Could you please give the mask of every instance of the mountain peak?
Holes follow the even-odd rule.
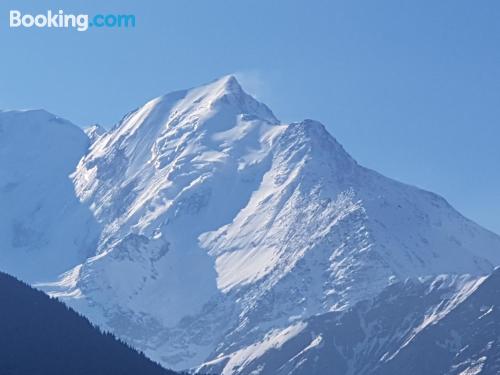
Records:
[[[3,140],[7,146],[14,139],[29,139],[40,144],[42,137],[48,144],[57,143],[57,139],[68,137],[73,141],[80,143],[83,139],[87,145],[85,134],[81,129],[70,121],[42,109],[27,109],[25,110],[0,110],[0,133],[4,132]],[[22,149],[17,152],[23,153]]]
[[[70,122],[61,118],[43,109],[25,109],[23,110],[0,110],[0,117],[6,120],[18,119],[24,121],[28,120],[30,122],[38,122],[38,123],[50,121],[61,121]]]
[[[260,102],[244,90],[234,75],[226,75],[205,85],[200,86],[187,91],[194,95],[195,103],[205,104],[212,109],[230,108],[240,114],[248,115],[257,117],[268,122],[277,124],[279,121],[268,107],[264,104]]]
[[[281,123],[269,108],[244,91],[241,86],[233,75],[228,75],[206,84],[185,90],[175,91],[153,99],[134,111],[130,112],[116,126],[118,135],[139,135],[138,129],[143,129],[149,138],[153,134],[160,136],[167,128],[178,127],[180,123],[191,127],[195,124],[207,123],[212,130],[216,123],[236,124],[238,116],[242,116],[247,120],[253,120],[257,119],[273,125]]]
[[[196,97],[195,102],[200,104],[205,102],[212,107],[221,101],[225,101],[230,98],[238,101],[248,98],[255,99],[245,92],[237,80],[233,75],[226,75],[209,83],[187,90],[188,96],[191,92]]]
[[[331,134],[321,122],[309,119],[302,120],[304,121],[290,123],[284,135],[283,142],[290,144],[307,144],[311,153],[316,155],[312,158],[320,163],[327,159],[331,162],[336,161],[336,165],[345,172],[352,169],[357,163],[352,157],[344,148],[340,142]]]
[[[15,139],[0,135],[0,202],[7,219],[0,222],[0,266],[19,275],[38,272],[39,287],[75,306],[103,328],[113,332],[160,363],[180,369],[201,366],[206,373],[311,374],[325,371],[277,371],[275,353],[293,366],[305,356],[314,359],[317,351],[338,336],[361,348],[350,338],[352,319],[342,321],[342,327],[329,318],[333,312],[349,313],[361,301],[373,301],[388,286],[408,278],[418,280],[443,274],[483,276],[500,263],[500,238],[464,218],[434,195],[387,178],[357,164],[320,122],[309,120],[281,125],[269,109],[246,92],[231,74],[192,89],[178,91],[153,100],[126,115],[120,124],[97,139],[88,150],[88,140],[82,133],[76,143],[53,132],[42,138],[30,128]],[[419,332],[446,307],[433,297],[428,306],[421,305],[423,326],[413,315],[399,315],[400,302],[381,310],[382,317],[401,317],[403,322],[384,336],[363,331],[354,332],[364,346],[360,358],[373,348],[370,337],[387,341],[375,363],[398,348],[387,337],[401,337]],[[321,321],[321,327],[341,327],[330,336],[317,336],[311,344],[311,332],[319,332],[313,321]],[[361,328],[380,324],[355,312]],[[304,337],[304,342],[295,345],[294,337]],[[58,282],[47,282],[64,272]],[[362,308],[371,315],[370,303]],[[289,348],[301,350],[292,356]],[[325,359],[334,351],[329,346]],[[350,373],[364,373],[352,367]]]
[[[246,94],[243,89],[242,87],[234,75],[230,74],[229,74],[213,81],[213,84],[215,84],[220,87],[221,91],[226,93],[241,94]]]

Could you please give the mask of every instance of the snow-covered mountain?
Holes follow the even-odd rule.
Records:
[[[449,375],[454,374],[468,375],[483,374],[500,374],[500,269],[496,269],[492,274],[481,280],[468,296],[450,311],[435,320],[426,317],[425,323],[432,321],[432,324],[421,324],[419,334],[415,335],[391,356],[387,356],[374,375],[393,375],[400,374],[402,368],[408,368],[407,374]]]
[[[390,179],[359,165],[320,123],[310,120],[288,124],[281,123],[267,107],[244,92],[234,77],[229,76],[197,88],[175,92],[153,100],[126,115],[114,128],[106,132],[95,129],[86,132],[93,141],[74,170],[64,169],[59,176],[71,175],[79,208],[97,223],[75,225],[80,231],[92,227],[84,242],[72,242],[86,259],[73,263],[59,279],[38,286],[58,297],[167,367],[233,374],[369,374],[378,362],[396,361],[408,346],[424,334],[427,326],[443,320],[466,301],[500,262],[500,238],[460,215],[444,199],[436,195]],[[344,360],[335,360],[330,349],[335,349]],[[89,243],[96,243],[89,256]],[[76,227],[69,222],[67,233]]]
[[[95,248],[100,231],[99,226],[91,212],[75,196],[74,187],[67,175],[73,172],[80,159],[88,150],[89,140],[79,128],[65,120],[42,110],[28,111],[0,111],[0,237],[1,241],[0,254],[0,268],[30,282],[34,282],[56,278],[61,273],[79,264],[95,253]]]
[[[500,268],[492,274],[479,279],[468,276],[440,276],[419,282],[411,280],[390,285],[372,300],[363,301],[344,311],[334,311],[312,316],[284,329],[270,331],[265,338],[228,356],[222,356],[202,366],[199,371],[227,374],[257,374],[294,375],[321,374],[336,375],[473,375],[478,374],[491,375],[500,373],[500,319],[499,315],[500,287]]]
[[[85,128],[84,131],[91,143],[93,143],[101,137],[106,131],[101,125],[97,124],[94,124],[90,126]]]

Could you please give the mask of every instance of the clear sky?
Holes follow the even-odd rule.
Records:
[[[359,162],[389,176],[439,193],[464,214],[500,234],[500,1],[421,0],[417,1],[385,0],[378,1],[208,0],[94,0],[76,1],[3,0],[0,4],[0,109],[44,108],[83,126],[96,121],[109,127],[127,113],[149,99],[173,90],[195,86],[229,73],[236,73],[245,88],[271,107],[282,121],[296,121],[306,118],[319,119]],[[62,9],[67,12],[136,14],[137,24],[133,29],[93,29],[87,32],[60,30],[8,29],[8,13],[11,8],[31,13]]]

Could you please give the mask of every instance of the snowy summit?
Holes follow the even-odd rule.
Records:
[[[46,156],[68,161],[47,175],[23,176],[34,162],[30,156],[12,154],[12,160],[0,159],[0,200],[3,204],[30,195],[24,206],[1,217],[0,227],[10,244],[0,252],[4,270],[25,277],[24,264],[29,265],[30,279],[47,291],[167,367],[225,374],[320,374],[339,363],[336,374],[369,374],[376,364],[399,360],[398,354],[431,325],[445,318],[479,288],[500,262],[500,237],[465,218],[438,195],[392,180],[359,165],[320,123],[310,120],[287,124],[280,122],[268,107],[246,93],[232,75],[208,84],[156,98],[128,114],[108,132],[92,127],[85,135],[69,123],[62,129],[53,129],[55,120],[34,114],[28,122],[19,114],[0,114],[0,133],[11,138],[0,138],[0,149],[31,139],[18,124],[37,122],[37,133],[58,132],[55,136],[30,144],[30,153],[48,149],[58,155]],[[373,352],[369,335],[388,322],[380,320],[372,326],[356,325],[356,317],[378,310],[384,293],[395,303],[417,294],[422,305],[418,312],[400,309],[400,325],[383,331],[385,344]],[[349,342],[335,346],[340,356],[331,364],[330,336],[339,337],[339,324],[352,324],[360,333]],[[57,197],[73,205],[71,209],[46,195],[60,179],[65,188]],[[63,223],[65,233],[45,231],[42,222]],[[71,138],[78,145],[53,149],[54,139],[62,143]],[[46,253],[50,268],[42,261]]]

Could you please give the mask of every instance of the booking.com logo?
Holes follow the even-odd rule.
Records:
[[[37,27],[35,28],[72,28],[78,31],[87,31],[90,27],[101,28],[124,28],[135,27],[136,23],[135,15],[99,14],[91,17],[87,14],[66,14],[62,9],[55,12],[49,10],[44,14],[23,14],[18,10],[11,10],[9,26],[12,28],[22,27],[27,28]]]

